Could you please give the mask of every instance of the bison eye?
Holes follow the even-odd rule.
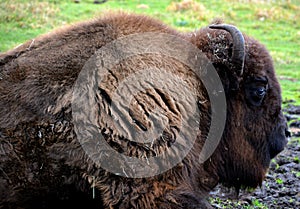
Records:
[[[265,96],[267,92],[268,85],[267,83],[267,79],[265,79],[258,77],[251,77],[253,78],[248,78],[245,84],[245,94],[247,101],[250,105],[256,106],[260,106],[262,103]]]
[[[256,92],[255,92],[258,97],[264,97],[264,96],[266,93],[266,88],[264,87],[260,87],[256,89]]]

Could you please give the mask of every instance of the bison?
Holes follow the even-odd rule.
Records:
[[[218,19],[212,25],[190,33],[178,32],[158,20],[142,15],[123,13],[108,13],[99,18],[59,29],[36,38],[0,55],[0,165],[0,208],[66,208],[81,205],[98,208],[210,208],[207,198],[209,192],[219,183],[238,189],[250,187],[254,188],[262,184],[271,159],[284,149],[287,142],[288,130],[281,108],[281,89],[275,74],[272,58],[265,47],[256,40],[240,32],[235,26],[223,24]],[[200,154],[208,136],[214,111],[206,85],[186,63],[162,53],[150,53],[136,54],[118,62],[106,71],[105,75],[96,75],[94,80],[81,80],[82,90],[75,89],[81,70],[94,65],[88,61],[97,51],[116,40],[145,33],[167,34],[199,49],[211,63],[221,82],[226,106],[220,107],[226,117],[220,140],[212,154],[205,161],[200,161]],[[119,163],[112,155],[105,159],[123,168],[124,173],[114,173],[94,161],[91,156],[97,156],[102,153],[93,152],[90,156],[84,148],[84,143],[90,143],[91,139],[78,140],[80,131],[98,131],[106,143],[116,152],[135,159],[146,159],[164,154],[168,150],[178,141],[183,145],[185,141],[191,140],[188,133],[180,137],[183,117],[191,112],[192,105],[196,105],[200,120],[188,123],[191,130],[195,130],[195,138],[191,147],[181,160],[170,167],[154,175],[133,177],[129,175],[126,167],[128,162]],[[123,111],[122,102],[115,109],[112,104],[116,90],[130,75],[134,74],[135,84],[139,83],[138,70],[146,68],[151,69],[149,76],[159,81],[162,69],[171,75],[177,76],[182,83],[175,84],[167,80],[167,76],[161,76],[161,84],[170,86],[167,90],[148,84],[145,88],[134,93],[132,97],[122,94],[129,107],[121,118],[116,118],[115,114]],[[116,131],[116,121],[125,132],[144,131],[155,128],[152,115],[155,109],[159,109],[156,119],[163,119],[165,123],[161,133],[152,139],[150,144],[130,140],[128,135]],[[86,110],[74,116],[74,96],[87,95],[85,85],[93,85],[92,101],[81,99],[77,104],[85,104]],[[196,102],[180,92],[186,85]],[[179,54],[187,60],[196,56],[190,51]],[[179,99],[172,98],[171,92],[179,92]],[[83,120],[87,119],[96,122],[92,125]],[[129,123],[134,127],[133,131],[126,128]],[[173,152],[171,156],[176,158],[178,153]]]

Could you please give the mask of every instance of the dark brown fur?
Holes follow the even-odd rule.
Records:
[[[260,185],[263,180],[270,161],[285,146],[285,123],[281,111],[280,87],[276,78],[271,58],[265,47],[253,39],[245,35],[246,49],[245,69],[242,78],[238,77],[227,67],[230,55],[231,37],[227,32],[205,28],[201,29],[195,33],[179,33],[160,22],[144,16],[124,14],[109,14],[104,18],[82,23],[55,31],[32,40],[12,50],[0,55],[0,111],[0,208],[33,208],[36,203],[41,208],[50,208],[49,202],[63,203],[69,198],[73,204],[94,205],[98,208],[202,208],[210,207],[206,201],[207,193],[219,182],[238,188],[242,186],[253,187]],[[111,174],[95,164],[89,159],[76,139],[72,123],[71,106],[72,87],[86,61],[100,48],[115,39],[131,34],[142,32],[158,32],[171,34],[187,40],[202,50],[215,66],[223,83],[227,98],[227,123],[221,142],[211,158],[201,165],[198,156],[208,131],[210,119],[210,103],[201,104],[202,118],[199,129],[201,133],[191,151],[180,164],[160,175],[148,178],[127,178]],[[185,79],[190,86],[195,88],[198,99],[205,100],[207,95],[202,84],[186,67],[177,61],[166,57],[157,55],[132,58],[117,66],[125,71],[134,72],[137,65],[144,67],[150,66],[163,67]],[[167,140],[156,139],[152,152],[146,150],[142,147],[116,135],[109,125],[99,124],[105,133],[107,142],[123,153],[139,157],[163,152],[174,138],[172,129],[166,131]],[[255,76],[265,76],[268,80],[268,93],[260,107],[251,105],[245,95],[249,79]],[[149,99],[149,94],[157,98],[157,92],[147,92],[137,96],[137,107],[133,105],[133,115],[139,116],[138,105],[145,104],[151,109],[156,105],[163,107],[163,101]],[[168,115],[169,120],[173,122],[172,126],[178,125],[175,118],[181,116],[179,111],[167,109],[174,104],[169,102],[164,110]],[[106,92],[105,97],[111,97],[112,85],[100,86]],[[107,104],[103,95],[100,95],[99,106],[105,108]],[[91,198],[93,192],[97,193],[95,199]],[[106,79],[113,83],[111,76]],[[120,75],[116,74],[114,76],[120,79]]]

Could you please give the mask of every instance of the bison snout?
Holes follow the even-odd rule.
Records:
[[[286,124],[280,126],[275,129],[272,135],[273,136],[270,141],[269,147],[270,157],[273,158],[279,154],[279,153],[283,151],[288,141],[288,137],[292,136],[291,135],[290,132],[289,132]]]

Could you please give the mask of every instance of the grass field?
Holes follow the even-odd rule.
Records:
[[[0,52],[3,52],[20,44],[29,39],[58,27],[95,17],[108,10],[123,10],[146,14],[162,20],[166,23],[182,31],[195,30],[203,26],[207,26],[214,18],[221,18],[227,23],[231,23],[236,25],[244,32],[256,38],[266,45],[274,59],[276,68],[283,91],[283,100],[294,100],[296,104],[300,104],[300,15],[300,2],[296,0],[294,1],[275,0],[271,1],[253,0],[186,0],[182,1],[135,0],[128,1],[122,0],[108,0],[106,3],[97,5],[93,4],[93,0],[82,0],[78,5],[71,0],[51,0],[47,1],[39,0],[0,0]]]

